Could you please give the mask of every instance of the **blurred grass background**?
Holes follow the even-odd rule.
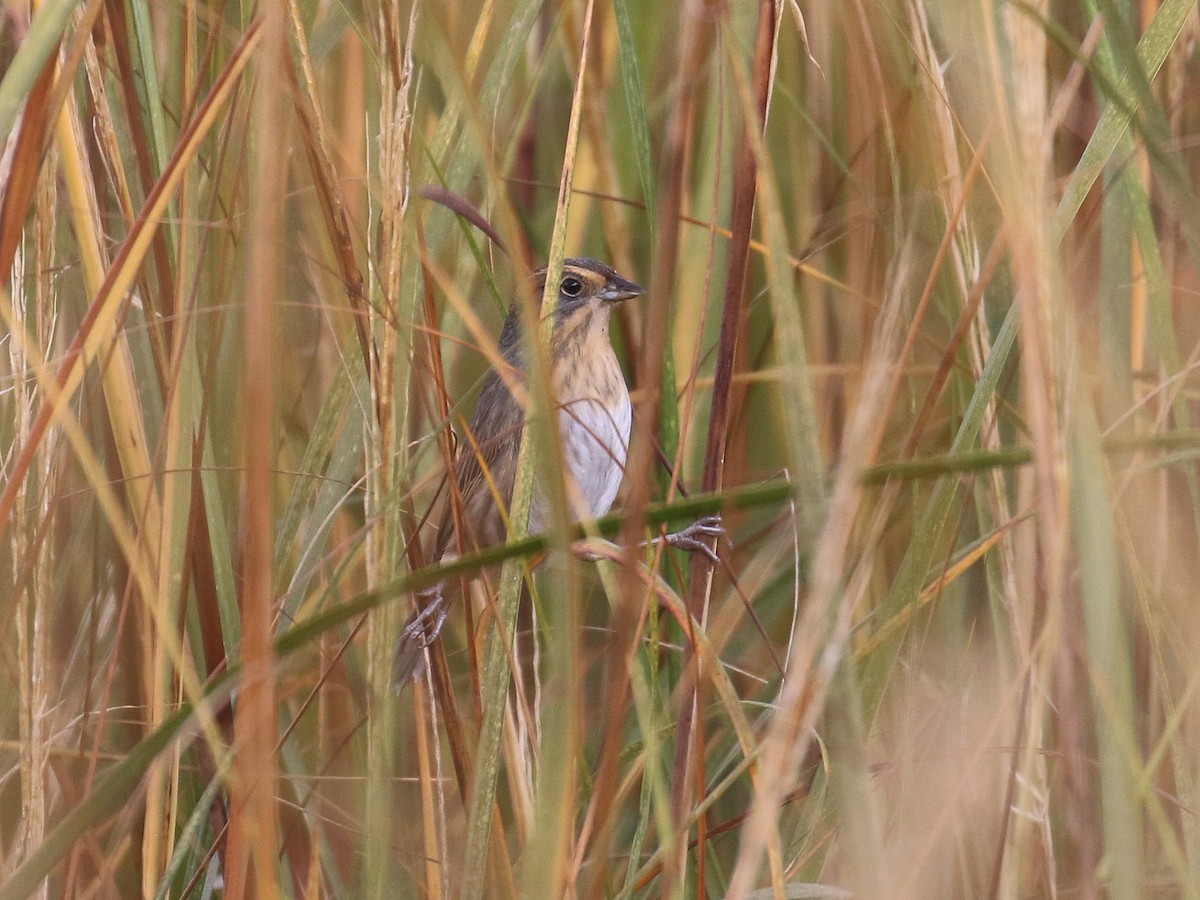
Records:
[[[1194,370],[1200,356],[1197,9],[1182,0],[741,2],[242,3],[12,0],[0,25],[0,269],[7,275],[0,298],[0,898],[31,897],[1006,897],[1200,897],[1199,487]],[[428,583],[426,518],[494,350],[504,312],[532,266],[564,252],[605,259],[650,292],[620,310],[613,332],[638,411],[617,531],[624,546],[722,508],[721,565],[658,550],[624,555],[592,538],[595,565],[568,552],[561,528],[519,614],[513,666],[487,665],[497,573],[476,559],[472,609],[452,615],[434,677],[397,694],[388,686],[391,648],[415,587]],[[508,253],[421,192],[444,187],[493,223]],[[507,550],[509,576],[533,559],[529,542]]]

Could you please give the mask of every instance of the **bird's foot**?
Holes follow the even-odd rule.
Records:
[[[718,539],[726,534],[719,514],[702,517],[683,530],[666,535],[664,539],[668,545],[689,553],[696,552],[701,553],[714,563],[719,563],[720,559],[712,545]]]
[[[447,617],[448,604],[440,585],[419,593],[427,602],[408,619],[396,643],[393,660],[393,684],[398,691],[411,680],[420,677],[424,670],[426,649],[437,639]]]
[[[447,617],[448,605],[440,589],[429,592],[430,601],[410,618],[403,630],[403,639],[412,642],[417,648],[424,650],[438,637]]]

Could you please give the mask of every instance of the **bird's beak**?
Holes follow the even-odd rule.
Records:
[[[605,301],[614,303],[624,301],[645,294],[645,290],[640,286],[619,276],[614,276],[609,279],[604,291],[600,294],[600,298]]]

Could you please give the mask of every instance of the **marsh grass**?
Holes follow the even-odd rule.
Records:
[[[9,3],[2,26],[0,292],[0,648],[8,689],[0,693],[0,897],[791,897],[1198,896],[1200,892],[1196,586],[1200,581],[1200,504],[1194,398],[1200,217],[1194,184],[1197,14],[1191,2],[754,4],[567,2],[237,5],[43,0],[34,13]],[[570,532],[543,378],[528,393],[534,411],[508,546],[431,568],[429,511],[438,501],[509,302],[538,317],[527,271],[570,254],[604,258],[651,290],[616,316],[613,333],[638,409],[618,514]],[[391,646],[416,589],[463,576],[472,601],[455,610],[425,678],[397,694],[389,684]],[[638,543],[719,509],[728,530],[717,564]],[[562,528],[524,538],[531,485],[547,485]],[[499,241],[454,213],[472,207]]]

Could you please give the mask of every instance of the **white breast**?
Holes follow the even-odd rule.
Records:
[[[616,497],[623,477],[631,428],[632,406],[622,378],[619,392],[609,405],[586,395],[561,404],[558,416],[563,448],[563,460],[566,468],[565,479],[572,518],[578,520],[603,516],[609,511]],[[536,495],[531,513],[530,531],[536,533],[551,525],[544,496]]]
[[[627,393],[623,392],[617,404],[609,408],[595,400],[578,400],[560,411],[559,418],[563,441],[564,459],[577,492],[577,501],[581,507],[576,512],[584,517],[601,517],[609,511],[622,481],[631,427],[631,404]]]

